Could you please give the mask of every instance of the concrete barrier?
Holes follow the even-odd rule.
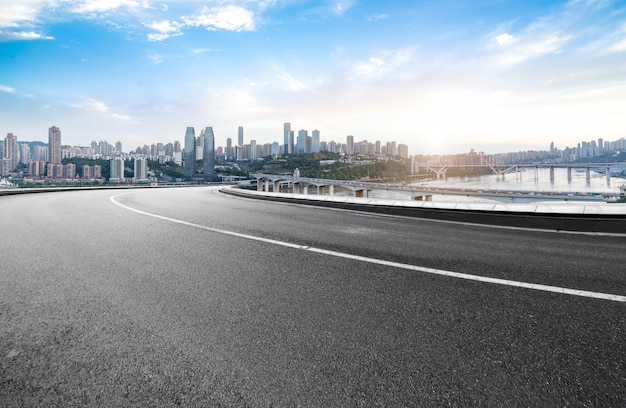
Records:
[[[459,222],[487,225],[545,230],[615,234],[626,234],[626,204],[618,204],[596,203],[592,204],[572,203],[539,203],[511,204],[489,203],[465,203],[400,200],[389,200],[331,196],[319,196],[278,193],[262,193],[230,187],[226,187],[219,190],[225,193],[242,197],[327,207],[384,214],[404,216],[444,221]]]

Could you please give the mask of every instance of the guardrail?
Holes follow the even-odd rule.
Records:
[[[626,204],[613,204],[601,203],[590,205],[584,205],[571,203],[561,204],[544,204],[534,203],[522,204],[480,203],[465,203],[376,199],[330,196],[322,196],[260,192],[229,187],[220,189],[223,193],[249,198],[343,209],[383,214],[404,216],[435,220],[530,229],[626,235]]]

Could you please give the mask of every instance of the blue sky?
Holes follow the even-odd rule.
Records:
[[[126,151],[145,144],[183,140],[186,126],[214,128],[217,145],[225,145],[227,136],[236,140],[238,126],[244,126],[246,142],[254,138],[259,144],[282,140],[283,122],[292,122],[292,129],[320,130],[322,140],[344,141],[350,133],[357,140],[395,141],[409,145],[409,153],[461,153],[473,148],[488,153],[548,148],[550,141],[560,148],[601,137],[608,141],[626,137],[626,2],[605,0],[535,1],[482,0],[452,1],[266,0],[166,1],[138,0],[0,0],[0,132],[18,134],[18,140],[47,140],[47,127],[60,126],[64,144],[87,144],[92,140],[122,141]]]

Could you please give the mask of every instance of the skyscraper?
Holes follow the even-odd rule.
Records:
[[[232,140],[231,138],[227,138],[227,143],[225,155],[232,157],[234,156],[233,151]]]
[[[303,129],[302,129],[298,131],[297,144],[297,154],[303,154],[307,152],[306,149],[306,143],[308,135],[308,131]]]
[[[239,126],[238,129],[238,144],[239,146],[243,146],[244,144],[244,131],[243,126]]]
[[[290,123],[284,123],[284,152],[285,154],[289,154],[293,153],[293,137],[291,131],[291,127]]]
[[[55,126],[49,128],[48,150],[49,158],[49,163],[54,164],[59,164],[62,162],[61,145],[61,132],[59,128]]]
[[[146,180],[147,178],[147,170],[146,159],[143,157],[136,157],[134,160],[134,177],[136,181],[142,180]]]
[[[119,157],[110,160],[110,176],[109,180],[120,181],[124,179],[124,160]]]
[[[312,142],[311,151],[312,153],[316,153],[320,152],[320,131],[316,129],[312,131]]]
[[[349,155],[354,153],[354,136],[350,135],[349,134],[346,138],[346,153]]]
[[[184,171],[185,178],[190,179],[194,177],[195,171],[196,162],[195,149],[195,131],[193,127],[187,127],[186,129],[184,151],[183,153]]]
[[[17,136],[12,133],[8,133],[5,139],[4,158],[8,159],[8,165],[9,171],[14,171],[18,164],[19,155],[18,157],[18,151]]]
[[[204,131],[203,156],[203,162],[204,180],[211,180],[215,179],[215,172],[214,168],[215,164],[215,158],[214,133],[212,127],[206,127]]]

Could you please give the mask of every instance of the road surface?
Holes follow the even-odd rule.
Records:
[[[432,406],[553,406],[624,407],[626,398],[626,237],[514,230],[386,216],[254,200],[225,195],[214,188],[190,188],[62,192],[0,197],[2,256],[0,278],[0,406],[252,406]]]

